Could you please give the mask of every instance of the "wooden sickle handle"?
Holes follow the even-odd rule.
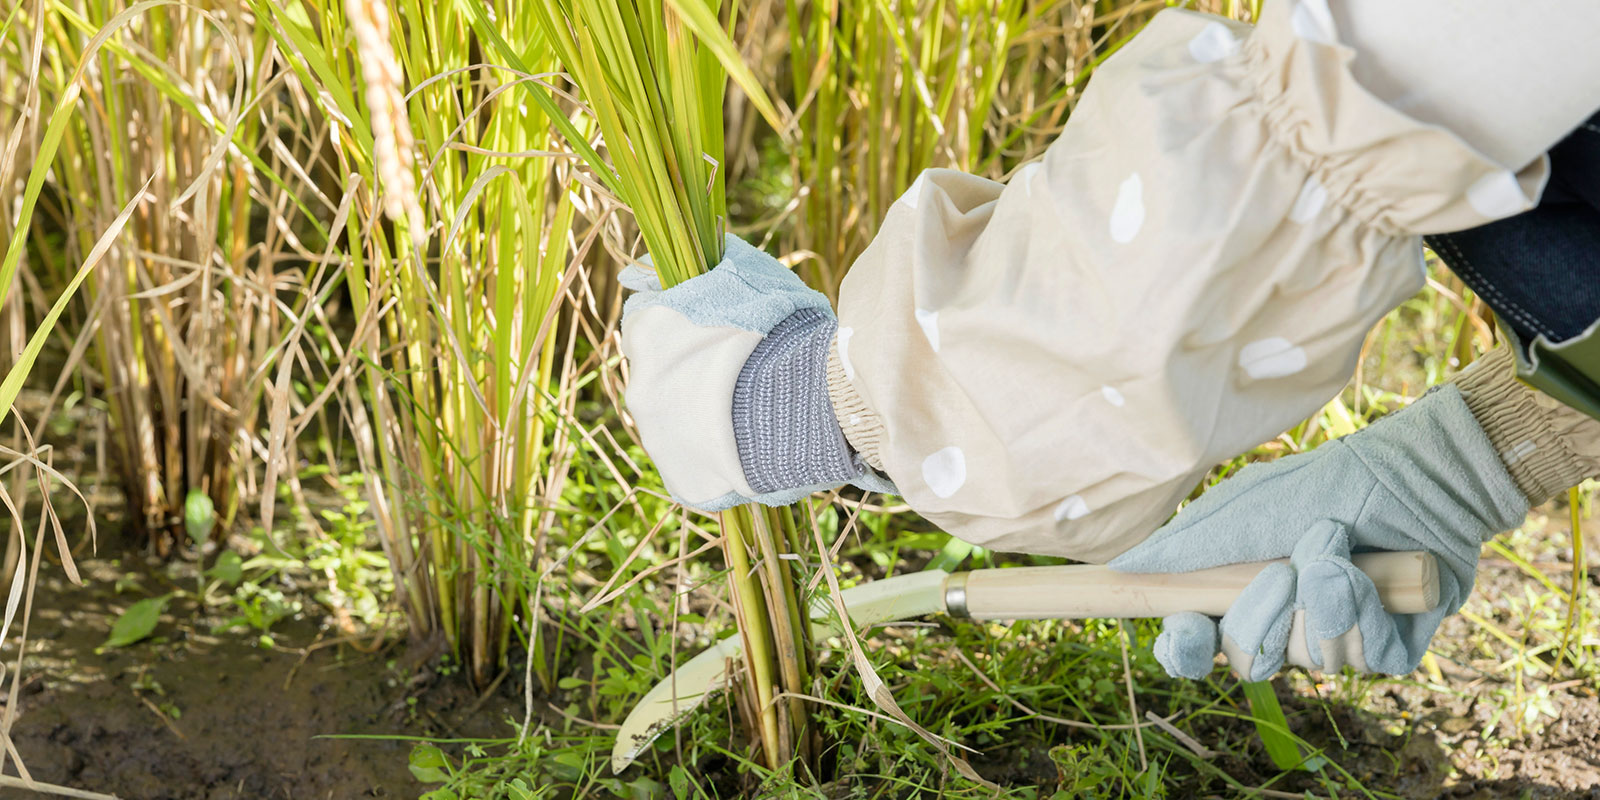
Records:
[[[1218,617],[1226,613],[1249,582],[1270,562],[1253,562],[1184,573],[1160,574],[1120,573],[1098,564],[989,569],[953,574],[945,580],[945,598],[949,614],[983,620],[1162,617],[1187,610]],[[1357,553],[1352,562],[1373,580],[1385,609],[1396,614],[1422,613],[1439,604],[1438,566],[1433,556],[1421,551]]]

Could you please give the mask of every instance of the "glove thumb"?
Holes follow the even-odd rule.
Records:
[[[625,268],[618,275],[618,281],[624,288],[636,292],[658,292],[663,289],[658,276],[653,269],[636,263]],[[646,256],[641,260],[641,264],[648,264],[650,257]]]
[[[1169,676],[1194,680],[1204,679],[1211,671],[1218,648],[1218,629],[1215,620],[1196,612],[1186,611],[1166,617],[1163,621],[1163,627],[1152,648],[1153,654]]]

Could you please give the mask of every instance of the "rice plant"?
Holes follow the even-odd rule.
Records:
[[[554,0],[537,6],[538,36],[550,42],[599,128],[606,159],[572,125],[565,128],[570,146],[584,154],[603,184],[631,211],[662,284],[669,287],[712,268],[721,258],[726,218],[723,106],[728,77],[737,78],[754,105],[775,122],[775,112],[738,55],[730,36],[737,23],[738,9],[703,0]],[[816,748],[803,703],[794,695],[810,694],[812,655],[797,574],[784,556],[802,551],[799,528],[793,511],[743,506],[721,514],[720,527],[734,609],[745,644],[745,679],[739,685],[739,707],[768,767],[778,770],[795,760],[814,769]],[[550,94],[535,90],[530,96],[543,103],[552,103]],[[507,45],[497,55],[511,60],[517,53]]]
[[[890,205],[925,168],[947,166],[996,178],[1044,149],[1075,97],[1070,91],[1093,49],[1084,45],[1095,29],[1093,9],[1079,0],[873,0],[861,2],[787,0],[789,68],[801,134],[792,161],[801,217],[794,229],[794,248],[810,255],[811,282],[832,296],[850,265],[871,240]]]
[[[276,141],[275,103],[253,104],[269,73],[243,6],[229,1],[206,8],[162,0],[132,4],[86,1],[51,5],[50,25],[58,41],[40,72],[52,97],[82,92],[89,103],[63,132],[50,210],[65,232],[56,269],[83,261],[127,200],[145,190],[148,196],[84,284],[82,326],[94,335],[84,350],[84,374],[91,391],[103,395],[109,411],[113,462],[128,502],[131,523],[164,556],[189,539],[183,524],[185,502],[197,502],[228,522],[239,508],[244,481],[239,466],[251,460],[264,384],[263,371],[284,313],[276,294],[288,279],[279,263],[292,247],[281,229],[259,230],[253,220],[285,201],[283,189],[252,163],[259,141]],[[53,279],[63,286],[72,276],[64,271]],[[83,52],[82,64],[68,59]]]
[[[312,88],[337,133],[337,167],[349,213],[343,218],[349,249],[341,254],[357,328],[348,346],[359,368],[335,370],[341,405],[352,426],[378,528],[414,637],[442,636],[463,659],[477,685],[488,685],[503,667],[517,619],[526,620],[534,585],[524,578],[555,518],[571,448],[567,424],[574,399],[574,316],[563,312],[574,248],[575,190],[569,165],[551,156],[551,118],[513,90],[551,66],[540,45],[525,53],[527,70],[519,72],[479,64],[482,44],[463,5],[349,0],[321,6],[315,24],[266,2],[255,3],[284,49],[296,55],[297,78]],[[509,1],[488,6],[494,36],[533,42],[531,18]]]

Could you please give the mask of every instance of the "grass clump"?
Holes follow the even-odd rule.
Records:
[[[332,337],[327,389],[317,399],[334,400],[350,424],[374,519],[414,639],[440,637],[463,660],[474,683],[485,687],[503,672],[514,636],[528,642],[538,578],[532,572],[558,519],[573,447],[571,422],[582,376],[577,363],[580,323],[572,308],[588,288],[574,273],[583,250],[575,223],[581,199],[570,162],[552,150],[552,121],[544,107],[528,107],[516,89],[552,67],[550,52],[533,33],[531,16],[509,1],[486,6],[352,0],[320,5],[255,3],[281,48],[296,54],[291,67],[329,122],[342,196],[329,244],[357,324],[347,340]],[[490,17],[488,36],[532,42],[522,72],[480,63],[471,55],[486,48],[473,22]],[[551,680],[540,660],[539,678]]]
[[[589,148],[586,140],[571,141],[609,188],[631,212],[662,284],[669,287],[709,270],[721,259],[727,209],[725,189],[722,108],[729,73],[740,79],[753,103],[776,121],[769,103],[739,59],[729,35],[737,23],[737,9],[702,0],[558,0],[539,6],[535,14],[545,41],[550,42],[597,125],[607,158]],[[814,769],[816,749],[801,696],[810,694],[811,651],[803,601],[787,555],[804,551],[794,513],[787,510],[743,506],[720,514],[720,529],[734,608],[745,645],[745,680],[739,695],[751,737],[760,743],[765,764],[777,770],[797,758],[804,769]]]

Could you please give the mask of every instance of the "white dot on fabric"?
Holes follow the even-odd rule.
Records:
[[[1125,399],[1122,393],[1114,387],[1107,385],[1101,386],[1101,393],[1105,400],[1112,405],[1118,407],[1122,407],[1125,403]]]
[[[1261,379],[1281,377],[1298,373],[1307,366],[1307,354],[1303,349],[1280,337],[1271,337],[1246,344],[1240,351],[1238,363],[1251,378]]]
[[[840,327],[836,335],[836,346],[841,366],[849,380],[855,380],[855,372],[848,355],[848,346],[850,339],[853,335],[853,329],[849,327]]]
[[[1136,236],[1142,226],[1145,216],[1145,210],[1142,198],[1142,183],[1138,173],[1134,173],[1120,184],[1116,200],[1109,223],[1109,229],[1112,239],[1119,243],[1128,243]]]
[[[957,447],[951,446],[942,449],[925,458],[922,464],[922,473],[924,481],[935,495],[941,498],[950,498],[966,481],[966,466],[963,452]]]
[[[917,307],[914,311],[915,318],[936,354],[940,349],[940,340],[938,324],[939,311],[928,311]]]
[[[1028,197],[1032,197],[1032,183],[1034,178],[1042,168],[1042,164],[1036,161],[1028,164],[1021,168],[1014,177],[1013,180],[1021,183]]]
[[[1522,460],[1537,450],[1537,446],[1533,440],[1525,440],[1514,447],[1509,451],[1505,451],[1501,453],[1503,463],[1508,467]]]
[[[1310,177],[1303,186],[1289,214],[1290,220],[1302,224],[1309,222],[1324,208],[1328,196],[1325,187],[1314,177]]]
[[[848,419],[848,424],[853,427],[859,424],[860,419],[858,414],[851,414]]]
[[[913,183],[904,194],[897,200],[912,209],[917,208],[920,196],[923,190],[925,183],[925,173],[922,173],[915,179]]]
[[[1237,52],[1239,48],[1239,41],[1227,27],[1219,22],[1210,22],[1188,44],[1189,53],[1197,62],[1206,63],[1218,61]]]
[[[1058,521],[1078,519],[1088,514],[1091,510],[1084,499],[1078,495],[1073,495],[1064,499],[1054,510],[1054,518]]]
[[[1511,216],[1528,209],[1532,204],[1524,193],[1514,174],[1508,171],[1501,171],[1486,175],[1474,182],[1467,192],[1467,199],[1472,208],[1480,214],[1490,219],[1499,219]]]
[[[1291,27],[1296,36],[1302,39],[1328,45],[1338,44],[1333,19],[1326,0],[1297,0],[1290,16]]]

